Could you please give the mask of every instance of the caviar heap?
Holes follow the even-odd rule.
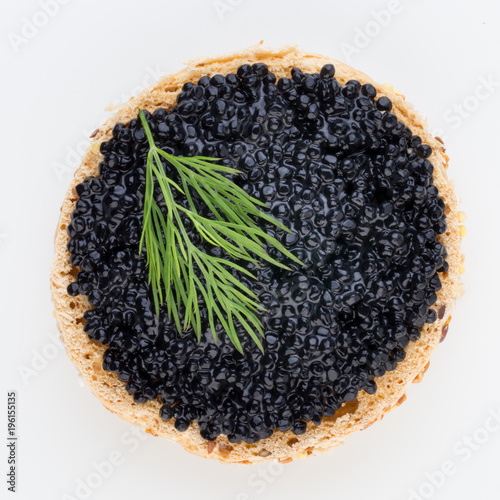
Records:
[[[180,334],[163,309],[158,319],[153,306],[144,251],[139,258],[148,143],[139,119],[115,126],[112,139],[101,144],[102,160],[98,177],[87,179],[75,188],[79,197],[68,228],[70,261],[81,270],[68,289],[69,295],[85,294],[93,308],[85,313],[85,330],[89,338],[107,346],[102,363],[105,370],[117,373],[138,404],[160,397],[162,419],[175,419],[175,428],[183,432],[196,420],[203,438],[211,440],[224,433],[231,441],[252,443],[269,436],[276,430],[304,434],[308,422],[319,425],[323,417],[333,416],[343,402],[354,400],[360,390],[373,395],[377,388],[374,378],[394,369],[405,357],[405,348],[420,337],[420,327],[437,319],[432,308],[441,285],[438,273],[447,270],[446,250],[436,237],[446,230],[445,205],[433,183],[432,150],[391,112],[392,102],[386,97],[377,98],[375,87],[352,80],[342,85],[334,78],[334,67],[326,64],[319,74],[307,74],[293,68],[290,78],[277,79],[264,64],[242,65],[235,74],[202,77],[197,84],[185,83],[174,108],[145,114],[157,145],[177,157],[199,155],[220,158],[220,164],[239,169],[243,173],[231,179],[253,196],[266,202],[272,215],[293,232],[262,226],[304,263],[304,267],[288,261],[291,270],[284,271],[265,263],[254,271],[256,281],[236,274],[258,297],[267,310],[261,316],[265,334],[263,354],[240,327],[243,355],[237,351],[219,326],[217,345],[207,324],[200,343],[191,330]],[[215,256],[221,248],[211,246],[192,233],[193,240]],[[272,257],[283,260],[282,254],[270,247]],[[175,171],[166,163],[167,174],[175,176]],[[200,302],[202,319],[207,315]]]

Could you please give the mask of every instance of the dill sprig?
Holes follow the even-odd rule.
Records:
[[[288,258],[298,263],[303,264],[275,238],[270,236],[258,226],[257,221],[261,219],[289,232],[283,224],[261,211],[259,207],[267,207],[264,203],[252,197],[223,174],[238,174],[239,170],[215,164],[218,159],[200,156],[188,157],[178,157],[170,154],[157,147],[144,113],[140,109],[139,116],[147,137],[149,148],[147,157],[143,228],[140,244],[140,254],[145,244],[150,284],[157,316],[162,304],[166,305],[168,315],[174,321],[180,333],[192,327],[199,341],[201,337],[201,317],[199,307],[200,297],[206,306],[209,323],[215,342],[217,338],[215,324],[217,318],[235,347],[242,353],[242,347],[236,331],[235,320],[239,323],[262,351],[263,349],[259,336],[265,336],[257,313],[264,311],[256,295],[232,274],[231,269],[255,279],[254,274],[234,261],[246,261],[258,266],[261,260],[286,269],[290,268],[268,256],[265,243],[272,245]],[[194,244],[184,222],[188,220],[205,242],[222,249],[225,254],[224,258],[209,255]],[[167,176],[162,159],[174,167],[179,177],[178,183]],[[208,218],[200,214],[193,200],[195,194],[198,202],[206,204],[212,216]],[[155,198],[155,185],[160,189],[166,209],[164,214]],[[175,190],[186,198],[186,207],[176,201]],[[184,311],[183,324],[180,318],[181,307]]]

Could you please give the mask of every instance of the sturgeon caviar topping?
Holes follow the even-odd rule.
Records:
[[[351,79],[342,86],[334,77],[334,66],[326,65],[319,74],[307,74],[293,68],[290,78],[277,79],[264,64],[242,65],[235,74],[202,77],[197,84],[185,83],[173,109],[144,113],[157,147],[174,156],[220,158],[220,165],[243,171],[238,177],[228,173],[227,178],[269,207],[269,213],[292,232],[260,219],[257,224],[305,264],[299,265],[270,245],[267,254],[290,269],[283,269],[264,261],[239,263],[256,276],[254,280],[235,269],[233,276],[255,294],[266,310],[259,316],[265,334],[262,353],[240,324],[234,323],[244,354],[233,348],[219,321],[214,324],[219,342],[214,343],[206,309],[200,300],[201,341],[191,329],[181,335],[163,307],[156,316],[145,256],[137,253],[142,231],[148,141],[139,119],[115,126],[112,139],[101,144],[102,160],[99,177],[87,179],[75,188],[79,197],[68,228],[70,261],[81,269],[67,293],[87,295],[93,308],[85,313],[85,330],[90,338],[107,346],[103,360],[103,369],[117,373],[137,403],[160,397],[162,419],[175,419],[175,427],[181,432],[197,421],[202,437],[210,441],[225,433],[231,442],[255,442],[279,431],[305,432],[308,425],[319,425],[324,417],[333,416],[342,403],[355,399],[359,391],[376,392],[376,378],[393,369],[405,358],[405,348],[420,337],[422,325],[436,321],[435,302],[441,285],[439,273],[448,270],[445,247],[437,239],[446,229],[445,205],[433,183],[432,150],[391,112],[392,104],[386,97],[378,99],[375,87]],[[221,248],[204,242],[192,227],[186,226],[193,244],[211,256],[228,258]],[[174,168],[165,164],[165,173],[175,182],[179,180]],[[200,205],[200,214],[210,218],[209,210]],[[155,201],[161,205],[161,192],[155,190]]]
[[[202,326],[201,322],[199,298],[207,311],[208,323],[216,342],[215,318],[217,318],[234,345],[241,353],[242,349],[233,321],[237,320],[262,351],[262,345],[258,335],[263,336],[262,326],[256,313],[265,310],[258,302],[258,297],[230,272],[236,270],[254,279],[254,274],[235,263],[233,259],[258,265],[259,258],[277,267],[290,268],[267,255],[265,243],[273,246],[296,263],[301,263],[280,242],[260,228],[255,220],[262,219],[287,232],[285,226],[257,208],[266,207],[265,203],[251,197],[242,189],[220,173],[239,174],[237,170],[216,165],[215,159],[196,156],[188,158],[176,157],[157,148],[142,109],[139,116],[147,137],[150,148],[147,159],[147,164],[143,227],[139,248],[139,256],[146,245],[149,277],[156,312],[158,316],[160,303],[165,303],[168,315],[175,323],[179,332],[191,327],[200,341]],[[206,254],[191,241],[183,219],[207,242],[217,247],[231,259]],[[175,182],[166,175],[162,159],[174,167],[181,183]],[[157,203],[155,197],[155,178],[162,195],[161,205]],[[210,219],[200,214],[200,203],[210,210]],[[176,194],[185,196],[187,208],[176,201]],[[181,312],[185,319],[181,327]]]

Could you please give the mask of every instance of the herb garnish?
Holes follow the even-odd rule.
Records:
[[[177,157],[166,152],[157,147],[144,113],[140,109],[139,114],[150,148],[147,157],[143,229],[140,244],[140,254],[145,243],[150,282],[157,316],[161,304],[166,304],[168,316],[174,320],[179,332],[192,327],[199,341],[201,337],[201,318],[198,301],[202,299],[207,309],[209,323],[215,341],[217,341],[215,322],[217,318],[237,350],[242,352],[242,347],[236,332],[235,319],[239,322],[262,351],[263,349],[259,336],[264,336],[262,325],[256,313],[264,309],[258,301],[258,297],[231,273],[231,268],[255,279],[254,274],[234,261],[246,261],[258,266],[260,259],[285,269],[289,268],[269,256],[266,250],[266,243],[270,244],[290,259],[301,264],[276,238],[272,237],[259,227],[256,221],[260,218],[290,233],[288,228],[258,208],[267,206],[262,202],[252,197],[223,174],[238,174],[239,170],[215,164],[218,159],[200,156],[188,157]],[[222,258],[207,254],[193,243],[189,236],[185,221],[189,222],[204,240],[215,246],[221,247],[226,256]],[[208,218],[200,215],[193,200],[193,196],[208,207],[214,218]],[[179,178],[179,184],[167,176],[162,159],[175,168]],[[160,188],[166,207],[166,216],[155,199],[155,185]],[[178,203],[174,197],[175,190],[187,199],[187,206]],[[184,320],[182,326],[179,315],[182,306],[184,310]]]

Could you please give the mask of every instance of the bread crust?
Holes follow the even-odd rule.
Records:
[[[270,48],[259,45],[221,56],[200,58],[189,61],[184,69],[174,74],[164,76],[158,82],[116,109],[114,115],[93,134],[93,140],[71,182],[63,203],[55,240],[55,258],[51,273],[51,286],[55,308],[55,316],[68,355],[94,394],[106,408],[130,423],[141,426],[150,434],[167,438],[180,444],[191,453],[227,463],[251,463],[274,459],[284,463],[310,455],[315,455],[342,444],[348,436],[371,425],[404,400],[408,384],[419,380],[429,365],[429,358],[441,339],[443,328],[448,324],[459,289],[460,240],[456,194],[446,173],[448,159],[441,141],[431,136],[426,127],[425,119],[406,101],[404,96],[390,86],[378,84],[364,74],[340,62],[327,57],[302,51],[293,46]],[[336,77],[342,84],[351,79],[374,85],[379,96],[386,95],[393,103],[393,113],[434,149],[430,160],[435,167],[434,182],[446,204],[447,231],[438,238],[447,247],[449,271],[441,276],[442,286],[435,306],[439,319],[434,323],[423,326],[421,338],[407,347],[405,360],[397,365],[397,369],[376,379],[378,390],[373,396],[361,391],[355,401],[344,404],[333,417],[325,417],[319,427],[309,423],[305,434],[297,436],[290,431],[284,432],[275,431],[273,435],[254,444],[231,444],[225,435],[220,435],[213,443],[201,438],[198,426],[195,422],[184,432],[176,431],[172,420],[165,422],[159,416],[161,403],[157,400],[137,405],[116,374],[102,370],[102,359],[105,347],[89,339],[83,328],[83,313],[91,307],[84,296],[70,297],[67,293],[67,286],[74,281],[77,270],[69,261],[67,228],[77,199],[74,187],[87,177],[98,175],[98,166],[102,159],[99,149],[101,142],[110,139],[114,124],[127,123],[138,114],[139,107],[152,111],[159,107],[172,108],[184,82],[197,82],[203,75],[234,73],[241,64],[264,62],[277,77],[289,76],[292,67],[299,67],[305,72],[317,72],[324,64],[333,63],[336,68]]]

